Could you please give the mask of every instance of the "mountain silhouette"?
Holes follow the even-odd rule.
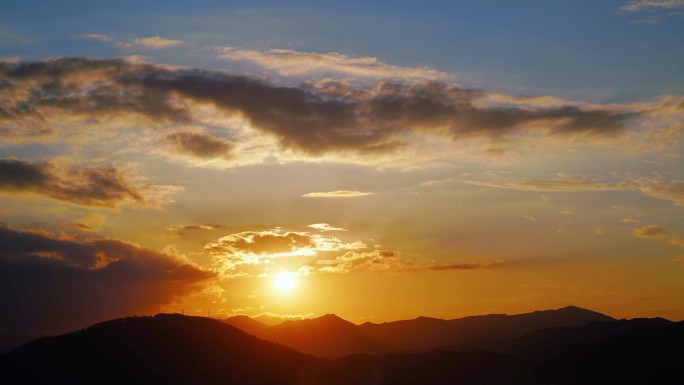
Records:
[[[160,314],[153,317],[133,317],[104,322],[74,333],[36,340],[5,355],[0,358],[0,374],[3,384],[265,384],[304,384],[320,365],[320,360],[273,343],[260,340],[233,327],[209,318],[183,316],[176,314]]]
[[[495,314],[447,320],[426,317],[377,324],[371,323],[356,325],[331,314],[312,319],[286,321],[278,325],[268,326],[243,316],[232,317],[223,321],[259,338],[274,341],[302,352],[325,358],[336,358],[353,354],[376,354],[410,350],[427,350],[442,347],[478,347],[489,341],[518,337],[535,330],[565,326],[579,326],[598,321],[612,321],[614,318],[592,311],[572,306],[559,309],[540,311],[515,315]]]
[[[537,330],[514,338],[487,341],[488,346],[474,349],[452,348],[422,352],[408,352],[379,355],[356,354],[333,360],[318,359],[272,342],[264,341],[217,320],[173,314],[161,314],[153,317],[133,317],[104,322],[74,333],[36,340],[0,357],[0,378],[4,384],[216,384],[379,385],[564,385],[637,384],[660,385],[684,384],[684,322],[673,322],[662,319],[645,319],[593,322],[580,326],[568,326]],[[358,330],[353,325],[331,314],[304,322],[288,321],[282,330],[293,328],[299,333],[303,330]],[[431,323],[435,319],[420,319],[420,322]]]
[[[248,321],[249,317],[241,316],[232,317],[223,321],[229,324],[262,339],[274,341],[292,348],[301,352],[325,358],[336,358],[356,353],[375,354],[389,352],[390,350],[368,335],[356,325],[333,314],[328,314],[317,318],[298,320],[289,320],[273,326],[264,325],[254,320]]]

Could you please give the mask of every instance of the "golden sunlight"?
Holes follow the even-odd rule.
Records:
[[[291,292],[295,285],[295,273],[289,272],[282,272],[274,275],[273,283],[276,289],[280,292]]]

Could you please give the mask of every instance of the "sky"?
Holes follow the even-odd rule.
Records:
[[[5,1],[0,9],[0,332],[54,334],[123,315],[175,312],[224,318],[239,314],[299,318],[334,313],[353,322],[382,322],[426,316],[449,319],[478,314],[517,313],[575,305],[620,318],[651,317],[684,320],[684,3],[680,0],[554,1],[202,1]]]

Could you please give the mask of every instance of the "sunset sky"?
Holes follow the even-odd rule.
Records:
[[[3,1],[0,9],[0,331],[57,333],[110,318],[163,311],[225,318],[235,314],[305,317],[334,313],[353,322],[380,322],[424,316],[454,318],[475,314],[514,313],[576,305],[617,317],[657,317],[684,320],[684,0],[472,1],[190,1]]]

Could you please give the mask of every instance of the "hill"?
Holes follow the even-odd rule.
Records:
[[[233,327],[212,319],[177,315],[161,314],[153,317],[132,317],[105,322],[71,334],[39,339],[0,357],[0,373],[3,384],[228,384],[251,385],[275,384],[320,385],[501,385],[632,384],[667,385],[684,383],[684,322],[676,323],[661,319],[646,319],[594,322],[582,326],[560,327],[535,331],[516,338],[492,342],[488,349],[464,350],[445,349],[432,351],[381,355],[353,355],[332,361],[315,358],[271,342],[260,340]],[[345,321],[333,316],[326,316],[304,325],[310,330],[323,324],[323,330],[348,327]],[[286,327],[300,327],[297,322]]]
[[[17,349],[1,357],[0,366],[4,384],[218,384],[222,383],[241,384],[300,384],[315,373],[316,368],[320,366],[320,360],[273,343],[260,340],[233,327],[212,319],[171,314],[160,314],[153,317],[133,317],[114,320],[98,324],[77,332],[60,336],[42,338]]]
[[[244,316],[229,317],[225,322],[259,338],[274,341],[308,354],[326,358],[337,358],[353,354],[379,354],[410,350],[422,350],[457,346],[467,348],[482,346],[485,342],[518,337],[535,330],[556,327],[579,326],[598,321],[613,321],[612,317],[578,307],[571,306],[560,309],[540,311],[515,315],[496,314],[447,320],[425,317],[377,324],[367,323],[356,325],[331,314],[312,319],[286,321],[274,326],[268,326]]]

